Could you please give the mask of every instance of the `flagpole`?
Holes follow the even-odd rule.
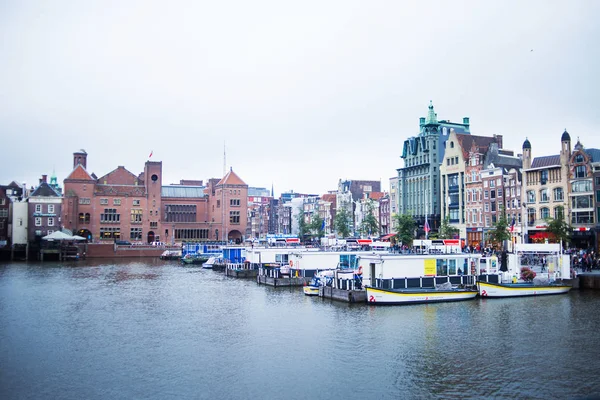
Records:
[[[426,241],[428,238],[428,230],[429,232],[428,223],[428,205],[426,202],[425,223],[425,227]]]

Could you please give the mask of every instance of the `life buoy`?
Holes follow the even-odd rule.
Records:
[[[361,266],[359,266],[358,273],[358,275],[362,275],[363,271],[363,267]]]
[[[293,267],[293,262],[291,259],[289,262],[290,267]]]

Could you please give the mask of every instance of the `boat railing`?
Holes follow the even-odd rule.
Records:
[[[227,263],[225,267],[229,270],[251,270],[255,269],[254,265],[250,263]]]

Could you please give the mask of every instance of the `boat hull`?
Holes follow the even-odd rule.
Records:
[[[571,286],[561,285],[548,285],[514,284],[493,284],[485,282],[479,282],[477,283],[479,294],[482,297],[498,298],[503,297],[512,297],[533,296],[559,294],[566,294],[571,288]]]
[[[318,296],[319,294],[319,287],[313,286],[304,286],[303,289],[304,294],[308,296]]]
[[[415,304],[458,301],[474,299],[478,293],[476,290],[465,289],[447,290],[421,290],[417,289],[395,290],[389,290],[376,288],[366,287],[367,301],[371,304],[392,305]]]

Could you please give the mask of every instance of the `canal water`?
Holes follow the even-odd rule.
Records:
[[[346,304],[304,296],[299,288],[270,288],[245,280],[226,278],[222,273],[160,261],[91,260],[75,263],[24,263],[0,264],[0,399],[405,399],[458,398],[588,398],[600,395],[600,293],[588,291],[572,291],[568,295],[514,299],[490,299],[444,304],[382,307]]]

